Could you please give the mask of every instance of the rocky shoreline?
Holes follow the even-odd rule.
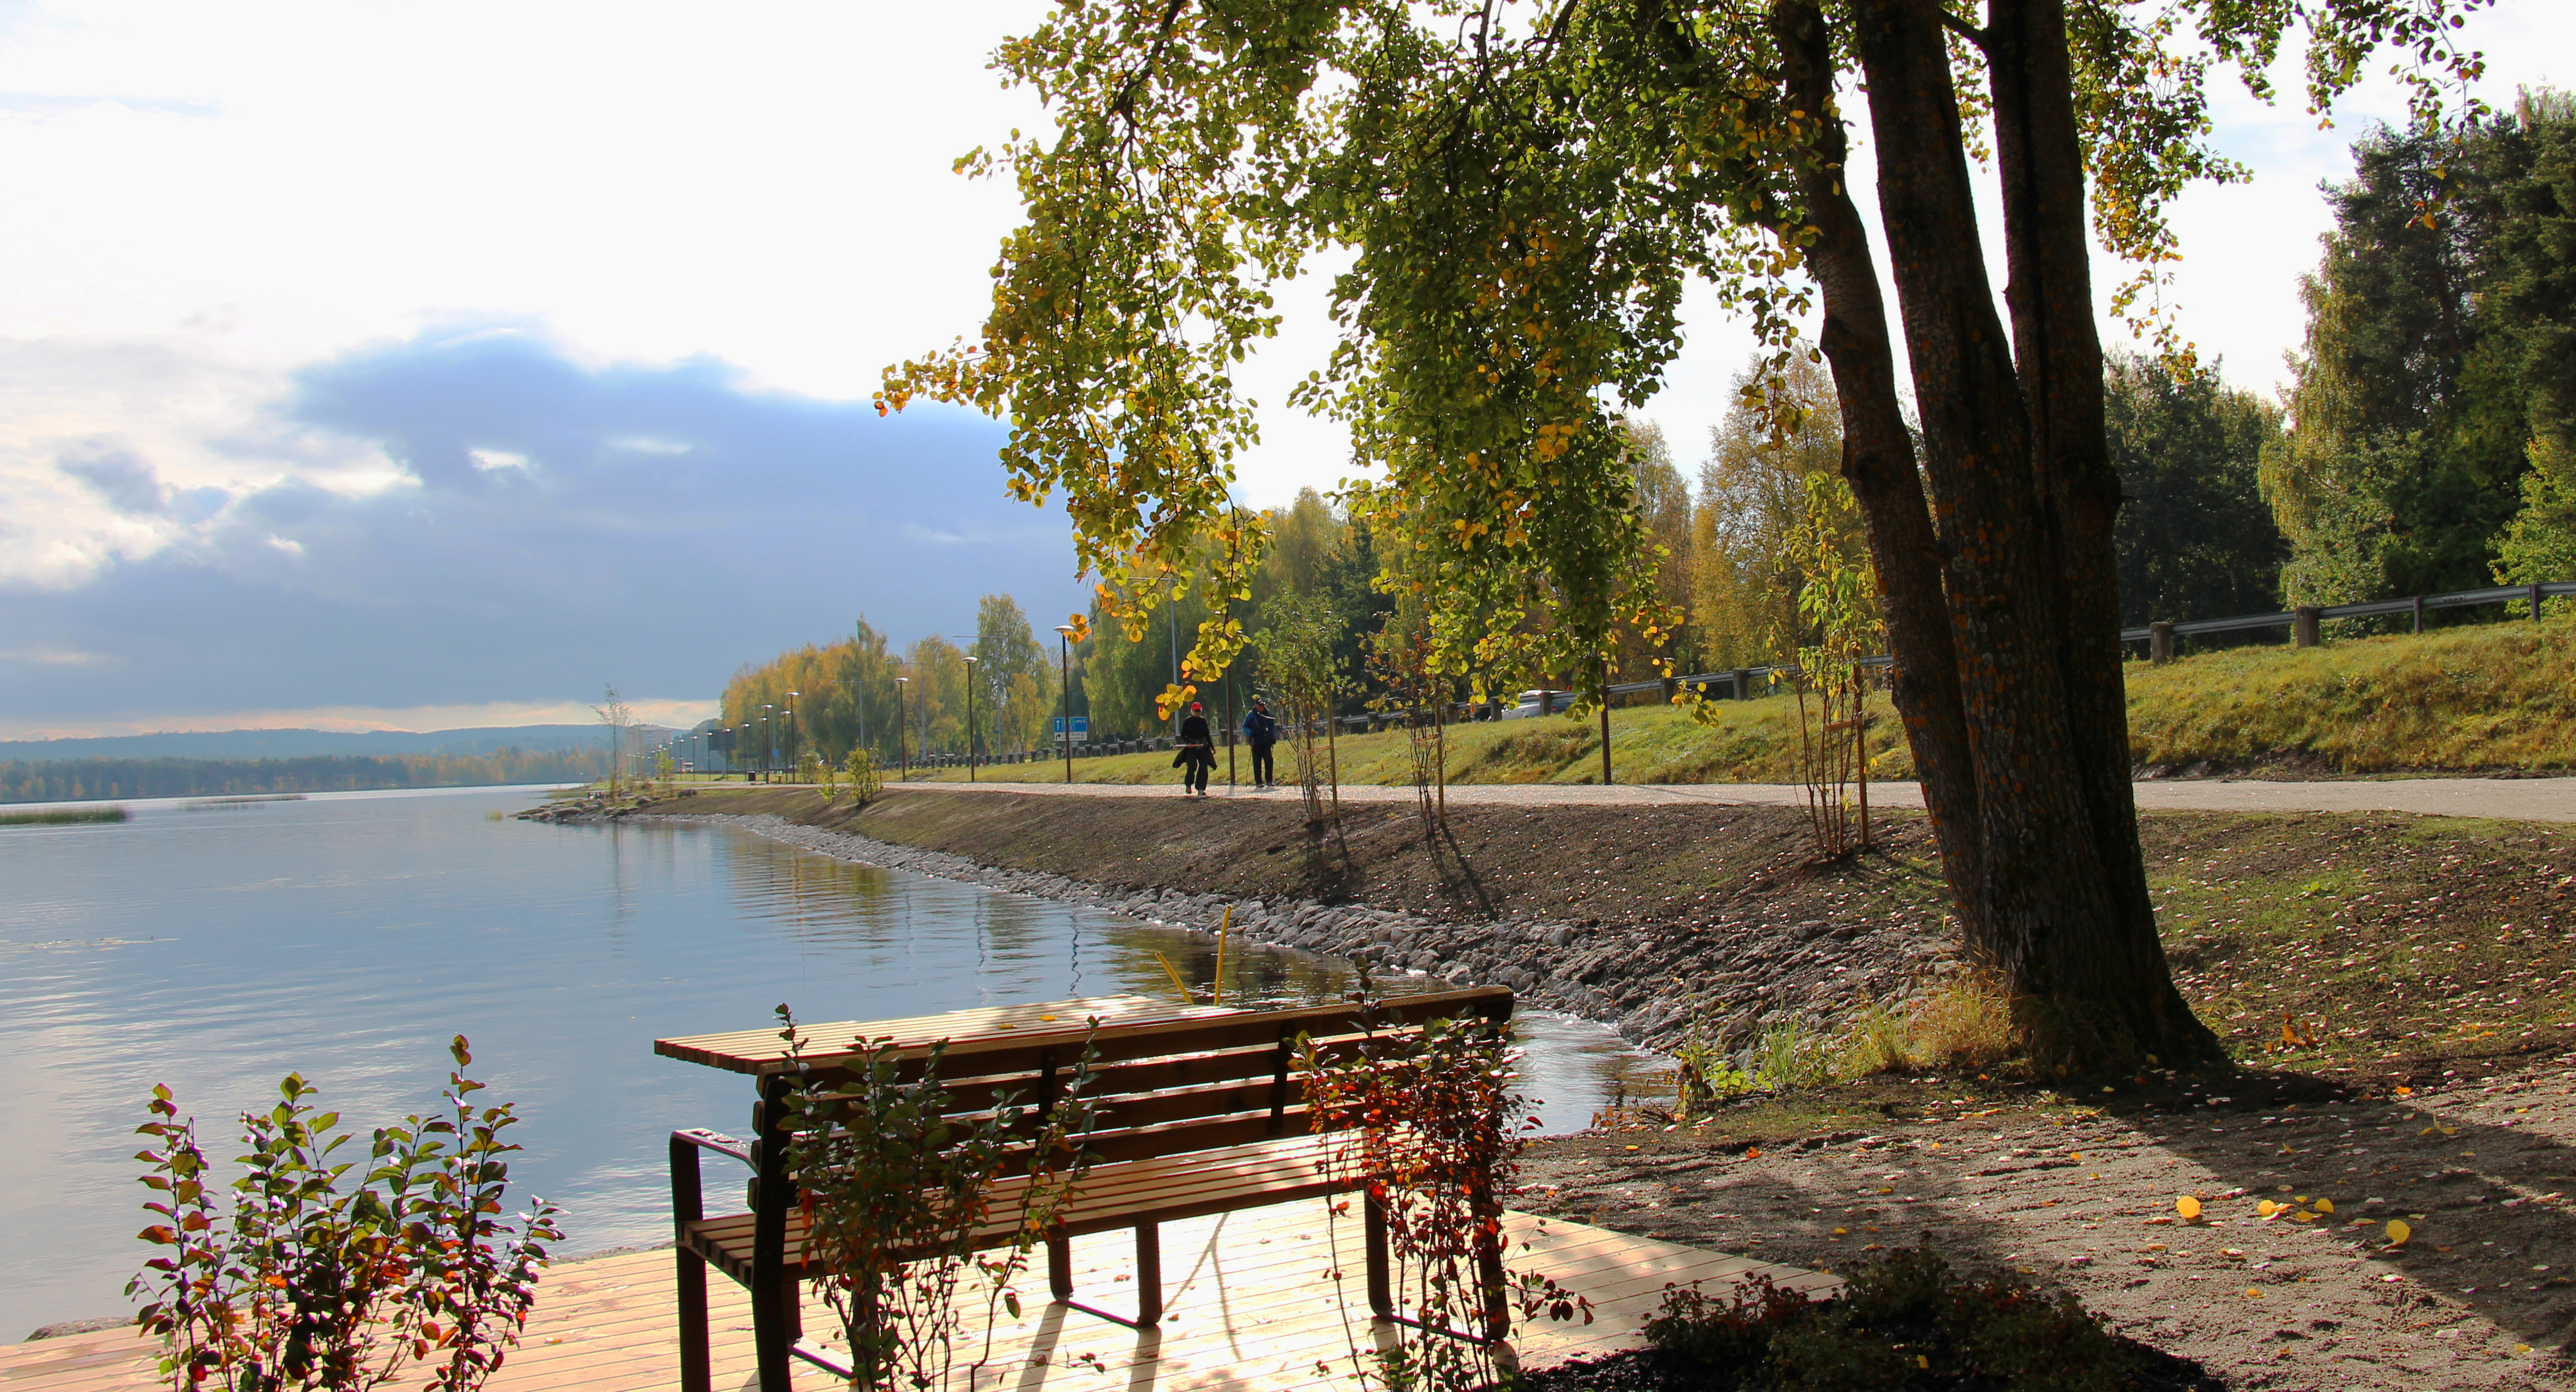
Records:
[[[987,865],[961,856],[803,824],[781,816],[670,811],[652,815],[680,823],[732,826],[832,857],[1101,909],[1213,937],[1228,906],[1238,940],[1366,962],[1378,975],[1409,974],[1456,984],[1508,984],[1525,1004],[1601,1022],[1642,1047],[1667,1052],[1696,1039],[1743,1052],[1770,1026],[1790,1020],[1820,1030],[1868,1005],[1897,1005],[1958,966],[1952,945],[1935,920],[1666,923],[1603,923],[1514,913],[1487,920],[1437,920],[1385,906],[1289,898],[1253,899],[1156,885],[1125,890],[1060,874]]]

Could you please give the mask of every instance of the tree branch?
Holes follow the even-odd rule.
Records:
[[[1982,53],[1989,53],[1987,32],[1968,23],[1964,18],[1936,5],[1934,11],[1943,26],[1959,36],[1965,38]]]

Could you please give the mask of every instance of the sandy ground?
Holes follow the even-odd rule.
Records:
[[[1533,1146],[1514,1206],[1801,1266],[1840,1269],[1887,1247],[1924,1240],[1966,1270],[2005,1268],[2073,1293],[2129,1336],[2202,1363],[2240,1389],[2558,1389],[2576,1386],[2576,1363],[2562,1349],[2576,1316],[2576,1058],[2574,1054],[2536,1067],[2485,1069],[2401,1096],[2252,1105],[2220,1095],[2176,1110],[2117,1116],[2078,1106],[1973,1110],[1903,1119],[1873,1113],[1772,1142],[1705,1142],[1688,1126],[1570,1137]],[[2201,1221],[2183,1221],[2176,1200],[2190,1194],[2204,1205]],[[2389,1219],[2412,1225],[2406,1245],[2389,1244]],[[1927,1112],[1955,1095],[1923,1083]],[[2288,1205],[2267,1219],[2256,1214],[2261,1200]]]
[[[2144,780],[2133,785],[2140,810],[2392,812],[2576,823],[2576,778],[2426,778],[2305,782],[2258,780]],[[1806,798],[1802,786],[1777,784],[1527,785],[1460,784],[1446,790],[1449,802],[1462,805],[1801,806]],[[1175,797],[1174,785],[995,781],[989,779],[972,784],[939,782],[939,789],[1093,797]],[[1918,810],[1923,803],[1918,783],[1872,783],[1869,794],[1873,806]],[[1416,794],[1410,786],[1346,785],[1339,791],[1343,802],[1411,802]],[[1214,796],[1291,801],[1299,795],[1292,787],[1256,792],[1248,788],[1210,790]]]

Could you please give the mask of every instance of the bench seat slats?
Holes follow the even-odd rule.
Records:
[[[1349,1186],[1337,1168],[1327,1171],[1335,1146],[1348,1144],[1346,1136],[1309,1134],[1225,1149],[1098,1166],[1083,1175],[1061,1215],[1060,1233],[1069,1237],[1133,1227],[1138,1223],[1175,1221],[1240,1207],[1247,1192],[1259,1193],[1266,1204],[1336,1192]],[[742,1212],[688,1224],[686,1238],[690,1248],[737,1280],[749,1280],[757,1215]],[[1016,1238],[1019,1207],[1028,1181],[1021,1177],[998,1182],[990,1199],[995,1220],[976,1230],[976,1246],[998,1245]],[[810,1275],[805,1247],[807,1226],[800,1208],[787,1217],[786,1272],[798,1280]]]

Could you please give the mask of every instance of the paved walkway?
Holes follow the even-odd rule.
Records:
[[[2256,780],[2150,780],[2133,785],[2141,810],[2397,812],[2576,823],[2576,778],[2489,779],[2442,778],[2369,781],[2287,782]],[[1801,805],[1804,790],[1796,785],[1747,784],[1631,785],[1450,785],[1446,796],[1451,804],[1664,806],[1681,805]],[[1108,797],[1177,796],[1176,783],[1127,784],[996,781],[990,778],[974,783],[921,784],[949,790]],[[1873,807],[1918,808],[1923,804],[1918,783],[1873,783],[1868,791]],[[1409,786],[1344,785],[1339,792],[1343,802],[1410,802],[1415,794]],[[1213,796],[1289,800],[1298,796],[1293,788],[1254,792],[1246,786],[1230,792],[1220,785],[1211,789]]]

